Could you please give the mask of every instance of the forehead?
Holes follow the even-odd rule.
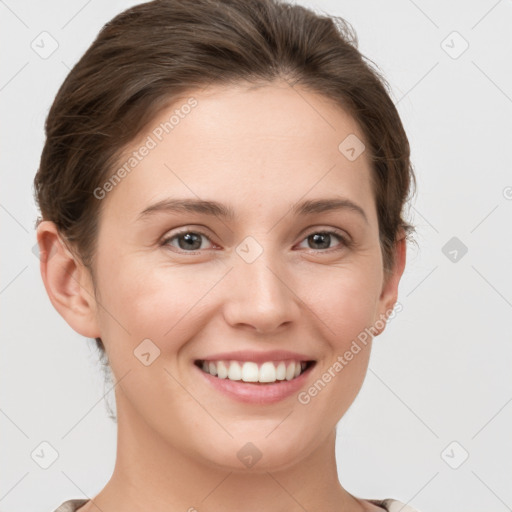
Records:
[[[329,99],[285,82],[258,87],[234,86],[217,86],[184,94],[160,112],[121,157],[114,172],[123,168],[122,177],[106,197],[111,208],[121,208],[130,216],[143,210],[148,204],[172,196],[223,200],[232,204],[236,198],[240,207],[267,207],[285,201],[287,205],[300,199],[328,192],[350,197],[371,207],[370,165],[365,150],[356,158],[347,158],[346,146],[354,146],[358,153],[363,147],[363,135],[355,120]]]

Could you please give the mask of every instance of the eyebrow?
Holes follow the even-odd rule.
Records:
[[[155,213],[162,212],[196,213],[213,216],[232,221],[236,218],[234,210],[230,207],[216,201],[211,200],[191,199],[178,199],[168,198],[160,201],[144,209],[139,215],[139,220],[150,216]],[[326,199],[307,200],[299,204],[293,205],[291,208],[292,213],[297,216],[303,216],[326,212],[347,210],[358,213],[365,221],[368,225],[368,219],[365,212],[362,207],[350,200],[345,198],[324,198]]]
[[[330,199],[308,200],[296,205],[292,208],[292,212],[296,215],[304,215],[327,212],[334,211],[341,211],[346,210],[358,213],[365,221],[368,225],[368,218],[363,208],[347,198],[334,198]]]

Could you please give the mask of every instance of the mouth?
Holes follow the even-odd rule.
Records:
[[[285,360],[259,362],[251,361],[225,360],[195,360],[194,363],[201,371],[217,379],[222,380],[240,382],[256,385],[269,385],[291,381],[297,379],[315,365],[316,361],[312,360],[306,361],[289,359]]]

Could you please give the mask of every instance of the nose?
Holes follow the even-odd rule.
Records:
[[[238,329],[243,328],[259,333],[270,333],[291,325],[299,318],[301,301],[294,292],[294,280],[292,274],[277,262],[277,258],[264,252],[255,261],[249,263],[240,258],[236,260],[225,287],[224,304],[223,310],[225,319],[229,325]]]

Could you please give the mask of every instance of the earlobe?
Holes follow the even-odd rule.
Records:
[[[65,244],[55,224],[50,221],[42,221],[37,227],[37,238],[40,255],[40,270],[44,285],[53,306],[72,328],[81,335],[92,338],[99,337],[96,316],[96,303],[91,279],[87,269],[71,252]]]
[[[385,278],[379,301],[379,319],[383,320],[387,318],[393,309],[397,301],[398,295],[398,287],[405,268],[406,258],[406,239],[405,235],[401,235],[395,242],[394,264],[392,272]],[[380,335],[385,330],[385,321],[384,326],[376,335]]]

